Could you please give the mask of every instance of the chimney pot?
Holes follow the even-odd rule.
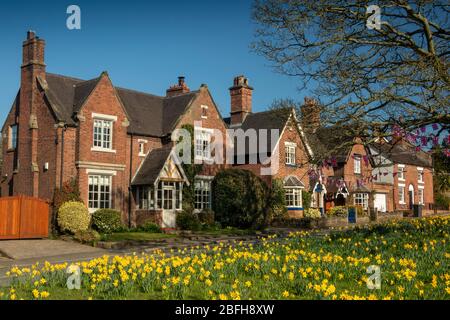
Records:
[[[30,40],[35,38],[35,31],[29,30],[27,33],[27,40]]]

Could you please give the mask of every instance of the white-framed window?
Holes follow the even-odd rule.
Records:
[[[403,185],[399,185],[398,188],[398,194],[399,200],[399,204],[405,204],[405,186]]]
[[[195,209],[198,210],[210,209],[211,207],[211,180],[202,179],[198,179],[194,182],[195,196]]]
[[[8,132],[8,149],[16,149],[17,147],[17,128],[18,128],[16,124],[14,124],[10,126]]]
[[[288,165],[295,165],[296,163],[296,145],[295,143],[287,142],[285,144],[285,159],[286,157],[285,163]]]
[[[422,188],[418,188],[418,201],[420,205],[424,205],[424,189]]]
[[[354,173],[357,174],[361,174],[361,156],[359,155],[354,155]]]
[[[207,130],[196,129],[195,132],[195,157],[198,159],[202,159],[209,160],[211,157],[211,131]]]
[[[104,149],[105,150],[112,150],[112,140],[113,122],[112,120],[100,119],[94,119],[93,130],[93,148],[100,150]]]
[[[157,190],[156,209],[173,210],[178,210],[182,209],[182,182],[159,181]]]
[[[283,190],[285,190],[285,194],[286,206],[289,208],[301,208],[302,206],[302,189],[300,188],[291,188],[287,187]]]
[[[88,209],[96,209],[111,208],[111,196],[112,176],[108,175],[88,175]]]
[[[138,141],[139,155],[140,156],[142,157],[146,155],[145,150],[145,145],[148,141],[143,139],[139,139]]]
[[[418,172],[418,182],[420,183],[424,183],[424,173],[423,168],[417,168]]]
[[[368,207],[369,194],[367,193],[355,193],[354,196],[354,205],[363,207],[365,209],[369,208]]]
[[[139,209],[144,210],[153,209],[154,207],[154,191],[152,187],[148,186],[137,186],[135,196],[136,194],[136,208]]]
[[[208,115],[208,106],[204,105],[201,105],[201,118],[206,119],[207,119]]]
[[[405,179],[405,166],[403,165],[398,165],[398,179],[404,181]]]

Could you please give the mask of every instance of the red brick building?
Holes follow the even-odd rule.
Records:
[[[83,80],[46,72],[45,55],[45,42],[30,31],[23,43],[23,56],[20,89],[2,128],[2,143],[3,163],[0,187],[2,197],[23,194],[51,200],[55,189],[74,178],[78,181],[82,199],[91,212],[101,208],[114,208],[122,212],[124,222],[134,225],[151,220],[165,227],[174,227],[176,214],[182,207],[182,187],[189,183],[175,153],[171,136],[177,130],[188,124],[195,127],[194,148],[195,159],[206,162],[195,180],[195,210],[209,209],[211,205],[211,182],[217,171],[232,165],[253,171],[270,184],[277,178],[284,183],[287,205],[291,216],[300,217],[303,211],[302,192],[314,190],[317,184],[310,176],[314,154],[336,141],[333,128],[320,128],[320,115],[313,100],[306,99],[300,124],[294,109],[274,110],[256,113],[252,112],[252,88],[244,76],[236,77],[230,90],[231,106],[231,118],[222,119],[207,84],[191,92],[183,76],[161,96],[116,87],[106,72],[93,79]],[[387,195],[385,207],[388,212],[417,202],[432,203],[432,172],[429,164],[393,159],[395,170],[405,164],[405,189],[412,185],[412,196],[405,190],[404,198],[398,199],[401,181],[395,180],[391,184],[361,183],[374,169],[366,148],[356,144],[336,156],[336,165],[325,165],[323,169],[324,186],[328,189],[315,193],[313,206],[323,207],[351,202],[364,206],[368,206],[368,195],[373,191]],[[210,160],[223,152],[224,159],[229,159],[230,150],[235,150],[233,160],[210,164]],[[244,133],[244,147],[240,150],[235,139],[239,139],[236,132]],[[224,143],[214,149],[218,133],[225,138]],[[423,182],[416,176],[423,167]]]

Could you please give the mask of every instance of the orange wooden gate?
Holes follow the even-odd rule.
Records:
[[[21,239],[44,238],[48,237],[49,221],[49,207],[48,203],[40,199],[26,196],[16,196],[12,197],[8,197],[0,198],[0,239]]]

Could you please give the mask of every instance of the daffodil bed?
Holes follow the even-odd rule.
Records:
[[[77,269],[65,263],[52,265],[48,263],[20,269],[15,267],[9,271],[11,287],[0,289],[0,299],[450,299],[449,248],[449,218],[426,218],[399,221],[336,233],[323,237],[315,237],[305,232],[293,233],[288,238],[278,239],[272,236],[255,245],[247,245],[240,243],[182,250],[169,255],[158,252],[152,255],[106,256],[87,262],[77,263],[81,271],[81,290],[67,290],[67,269]],[[381,275],[381,289],[367,289],[367,268],[372,265],[380,266]]]

